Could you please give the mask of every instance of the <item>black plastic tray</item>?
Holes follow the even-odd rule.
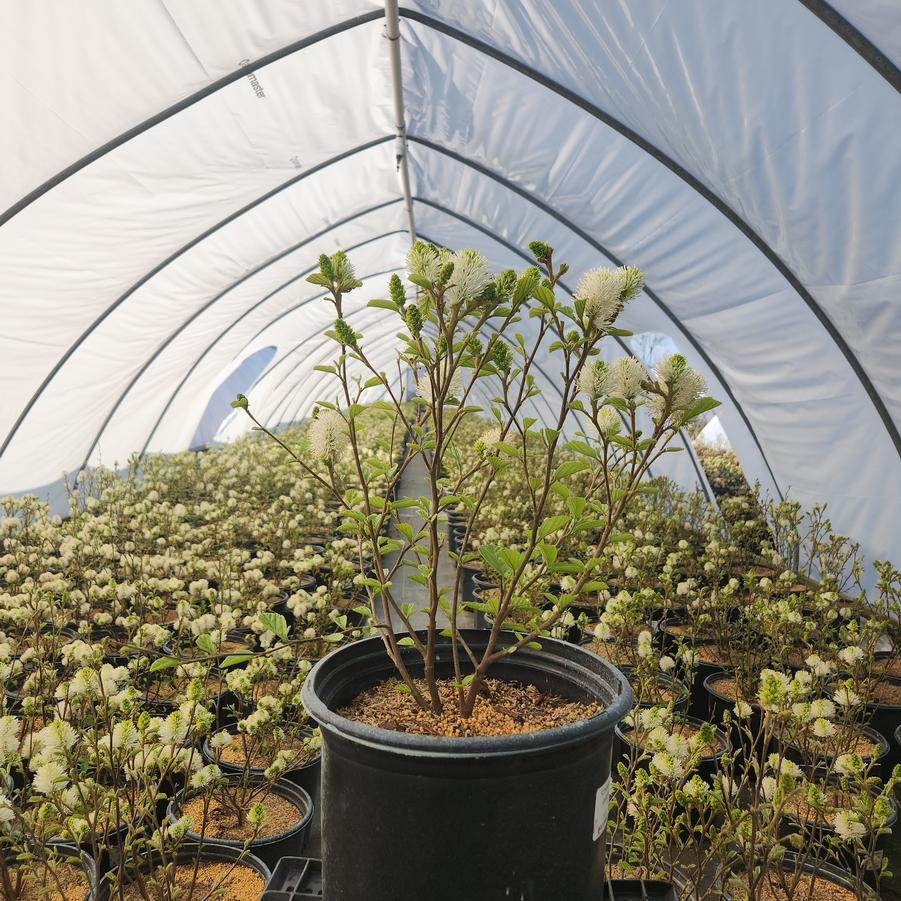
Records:
[[[306,901],[310,899],[324,899],[321,860],[297,857],[283,857],[277,865],[260,901]],[[626,880],[607,880],[602,901],[679,901],[675,891],[670,883],[658,881]]]
[[[320,860],[300,857],[284,857],[279,860],[260,901],[306,901],[306,899],[323,899],[322,865]]]
[[[603,901],[678,901],[678,897],[672,884],[667,882],[650,880],[608,880],[605,884]]]

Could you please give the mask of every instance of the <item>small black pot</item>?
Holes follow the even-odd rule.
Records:
[[[866,705],[869,717],[869,724],[871,728],[884,736],[891,736],[894,729],[901,720],[901,704],[888,704],[875,702]],[[901,762],[901,750],[891,744],[886,755],[881,761],[881,765],[885,768],[886,773],[890,772],[894,765]],[[881,680],[893,684],[901,684],[901,680],[886,676]]]
[[[105,884],[100,885],[99,892],[96,878],[97,870],[90,856],[73,844],[58,842],[50,846],[51,855],[61,860],[80,858],[82,862],[82,868],[87,875],[88,887],[83,897],[83,901],[104,901],[108,894]]]
[[[502,659],[491,670],[492,677],[529,684],[576,699],[603,703],[607,709],[589,719],[544,731],[500,737],[447,738],[390,731],[349,720],[335,712],[366,689],[397,676],[379,637],[342,647],[316,664],[303,685],[303,703],[323,729],[322,846],[328,901],[491,901],[497,899],[595,901],[603,892],[606,824],[614,727],[632,705],[632,693],[623,675],[601,659],[567,643],[543,638],[541,650],[523,649]],[[494,844],[484,838],[509,832],[511,823],[542,823],[542,828],[517,830],[516,841],[507,843],[499,865]],[[436,664],[439,679],[454,674],[449,639],[438,640]],[[487,647],[488,632],[465,630],[462,637],[477,656]],[[421,657],[406,647],[402,654],[414,677],[422,673]],[[504,632],[500,646],[512,644],[516,637]]]
[[[861,734],[876,745],[876,751],[874,755],[861,756],[865,766],[874,761],[870,774],[882,776],[883,764],[890,750],[890,745],[884,735],[869,727],[859,727]],[[828,754],[805,755],[800,748],[786,741],[785,750],[785,757],[815,772],[830,765],[834,758]],[[812,761],[811,757],[816,757]]]
[[[687,714],[689,698],[689,690],[684,684],[661,672],[655,676],[658,684],[673,694],[672,708],[676,713]],[[648,698],[636,702],[634,706],[645,708],[667,706],[669,702],[659,699]],[[619,670],[631,681],[633,667],[623,665]]]
[[[301,853],[307,841],[314,812],[312,800],[306,791],[288,780],[282,778],[273,783],[272,792],[290,801],[298,808],[302,815],[300,820],[288,830],[273,836],[253,840],[250,845],[250,851],[268,866],[274,866],[282,856],[297,855]],[[199,834],[189,830],[186,834],[189,840],[209,846],[239,849],[244,848],[244,841],[239,839],[231,839]],[[183,793],[179,792],[170,802],[167,808],[167,817],[170,822],[176,822],[180,815]],[[227,777],[232,784],[239,779],[232,775]],[[250,782],[262,781],[250,776]]]
[[[780,837],[795,833],[801,833],[806,842],[816,842],[819,847],[825,847],[831,838],[836,836],[835,828],[826,823],[816,823],[800,819],[789,813],[784,813],[779,828]],[[833,852],[836,856],[838,862],[851,873],[858,867],[859,858],[854,845],[844,842],[832,842]],[[878,869],[883,858],[890,850],[891,835],[881,835],[876,838],[874,848],[874,863]],[[883,828],[892,829],[898,819],[898,805],[891,801],[892,810]],[[871,870],[866,876],[867,882],[871,882],[874,874]],[[837,778],[832,781],[837,783]]]
[[[715,734],[720,746],[720,750],[716,754],[700,756],[695,772],[705,779],[710,779],[716,771],[719,760],[727,753],[731,752],[732,746],[728,736],[723,731],[716,729]],[[621,723],[616,726],[616,734],[627,757],[635,746],[631,739],[632,727]],[[683,717],[676,719],[693,727],[698,728],[704,725],[703,721],[690,717]]]
[[[315,759],[304,765],[285,772],[282,777],[304,789],[314,799],[319,792],[321,775],[321,755],[318,755]],[[208,763],[216,763],[223,772],[230,775],[243,772],[243,766],[229,763],[221,760],[217,761],[215,755],[209,747],[209,739],[205,739],[202,746],[203,759]],[[264,769],[255,767],[250,767],[251,774],[262,776]]]
[[[856,890],[853,876],[847,871],[828,863],[806,861],[799,867],[803,872],[810,873],[816,872],[817,877],[821,878],[847,889]],[[797,855],[793,852],[786,852],[782,861],[782,868],[789,870],[797,867]],[[879,901],[875,892],[864,887],[864,895],[858,895],[858,901]],[[726,890],[722,896],[722,901],[739,901]]]
[[[181,864],[193,863],[199,854],[202,860],[208,862],[215,862],[232,863],[239,860],[240,864],[256,871],[262,878],[264,885],[264,891],[271,877],[270,867],[256,855],[249,853],[244,853],[242,847],[233,847],[214,844],[208,839],[201,844],[196,842],[186,842],[181,845],[175,856],[175,862]],[[155,865],[159,858],[155,859],[151,857],[150,862],[142,861],[142,866]],[[103,897],[108,897],[108,887],[102,886]]]

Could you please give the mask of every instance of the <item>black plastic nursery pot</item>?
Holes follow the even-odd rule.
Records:
[[[638,700],[636,695],[635,706],[644,708],[657,707],[664,707],[671,704],[675,713],[686,714],[688,710],[689,698],[689,690],[684,684],[668,675],[661,672],[656,675],[655,680],[656,686],[660,689],[660,693],[655,696],[649,695]],[[621,671],[631,683],[634,668],[630,666],[622,666]]]
[[[178,864],[192,864],[199,856],[202,862],[215,863],[219,862],[230,864],[238,862],[240,866],[248,867],[260,875],[265,889],[271,878],[271,869],[261,858],[238,847],[234,847],[212,844],[208,839],[201,843],[191,841],[181,844],[174,857],[174,862]],[[149,860],[145,858],[141,862],[141,867],[145,870],[160,863],[161,858],[151,856]],[[109,888],[102,884],[99,901],[109,898]]]
[[[527,684],[577,700],[603,704],[604,711],[580,722],[538,732],[499,737],[449,738],[396,732],[349,720],[335,712],[365,689],[397,676],[380,638],[370,638],[339,649],[315,665],[303,685],[303,703],[322,729],[322,850],[328,901],[497,901],[545,901],[556,898],[572,901],[597,901],[603,892],[606,830],[614,727],[632,706],[632,692],[625,677],[606,662],[572,644],[543,638],[541,650],[523,649],[499,661],[490,673],[495,678]],[[439,639],[436,663],[439,678],[453,675],[450,640]],[[488,631],[466,630],[462,635],[477,656],[487,645]],[[402,650],[414,677],[422,673],[421,659],[414,649]],[[504,633],[500,642],[510,644],[516,636]]]
[[[98,892],[94,863],[90,856],[73,844],[65,843],[57,843],[50,848],[51,856],[58,862],[69,862],[80,858],[82,864],[74,863],[74,867],[79,865],[86,875],[87,889],[82,897],[84,901],[101,901],[107,897],[105,886],[101,884]],[[0,886],[0,893],[2,893],[2,886]],[[59,897],[58,892],[54,897]]]
[[[716,771],[719,760],[733,749],[729,738],[723,730],[715,729],[715,737],[719,747],[716,753],[701,755],[698,759],[696,767],[694,771],[704,779],[710,779]],[[626,757],[628,757],[635,745],[632,727],[622,723],[616,726],[616,734]],[[697,729],[704,725],[702,720],[690,717],[679,717],[676,721]]]
[[[879,702],[866,705],[869,717],[869,725],[877,732],[887,737],[891,736],[898,723],[901,723],[901,703],[887,703]],[[896,745],[890,742],[889,750],[883,761],[887,774],[895,764],[901,763],[901,752]],[[901,685],[901,680],[887,676],[882,678],[883,682],[894,685]]]
[[[798,867],[797,857],[794,852],[786,852],[781,865],[783,870],[791,872],[799,869],[805,873],[816,874],[816,876],[841,887],[853,891],[857,890],[854,878],[851,873],[832,864],[814,860],[807,860]],[[874,890],[865,885],[861,887],[862,893],[857,894],[858,901],[880,901]],[[724,891],[722,897],[723,901],[741,901],[741,896],[736,896],[728,891]],[[806,892],[803,897],[807,897]]]
[[[314,759],[303,765],[284,772],[283,778],[303,788],[314,799],[320,788],[321,768],[321,755],[317,755]],[[216,763],[223,772],[230,775],[243,772],[243,766],[216,759],[215,755],[209,747],[209,739],[205,739],[202,746],[203,759],[208,763]],[[253,775],[263,775],[263,769],[251,766],[250,771]]]
[[[888,774],[884,772],[883,762],[889,753],[890,747],[889,743],[885,736],[870,727],[858,727],[860,734],[874,744],[875,750],[873,754],[868,755],[860,754],[865,765],[872,763],[872,768],[869,774],[885,778]],[[833,756],[827,753],[814,754],[809,748],[806,753],[802,749],[787,741],[785,749],[785,756],[789,759],[816,772],[829,767],[833,761]]]
[[[298,808],[300,815],[298,822],[288,829],[275,835],[254,839],[250,844],[250,851],[268,866],[275,866],[281,857],[301,854],[305,846],[309,835],[314,813],[314,806],[309,794],[299,786],[281,777],[272,785],[272,792],[290,801]],[[240,839],[232,839],[210,835],[202,835],[189,830],[186,834],[188,840],[210,847],[240,849],[244,847],[244,841]],[[169,822],[175,823],[181,815],[181,802],[184,792],[180,792],[168,803],[167,816]],[[242,777],[231,775],[227,777],[232,784]],[[252,774],[249,780],[250,784],[260,780]]]
[[[858,864],[858,851],[853,843],[835,841],[836,829],[824,821],[815,822],[801,818],[794,813],[786,812],[781,820],[779,830],[780,838],[798,832],[805,838],[806,843],[815,842],[819,848],[831,844],[836,863],[852,872]],[[884,856],[890,853],[891,836],[886,834],[876,837],[873,848],[873,866],[879,869]],[[893,830],[898,819],[898,804],[891,800],[891,811],[888,818],[884,824],[884,828]],[[873,882],[874,874],[871,867],[866,877],[867,882]],[[832,780],[836,785],[838,780]]]

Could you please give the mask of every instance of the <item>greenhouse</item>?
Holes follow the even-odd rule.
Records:
[[[896,0],[202,0],[3,0],[0,222],[0,899],[7,901],[837,901],[901,899],[901,144],[901,8]]]

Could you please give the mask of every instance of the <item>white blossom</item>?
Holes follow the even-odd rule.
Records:
[[[333,410],[323,410],[310,424],[308,434],[310,449],[315,458],[330,463],[336,463],[345,450],[347,438],[347,430],[345,421],[341,414]]]

